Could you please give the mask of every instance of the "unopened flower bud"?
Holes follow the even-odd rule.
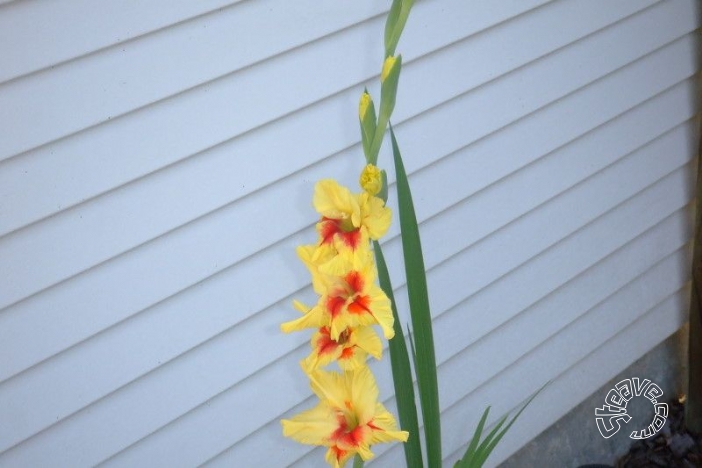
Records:
[[[381,170],[376,166],[372,164],[369,164],[364,167],[360,177],[360,185],[366,192],[373,196],[377,195],[382,190],[382,177]]]
[[[368,110],[372,103],[372,99],[369,93],[364,91],[361,96],[359,106],[359,117],[361,121],[364,121],[366,115]]]
[[[388,56],[385,60],[381,74],[381,83],[384,82],[389,75],[395,65],[397,59],[393,56]]]

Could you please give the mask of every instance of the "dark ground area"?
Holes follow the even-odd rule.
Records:
[[[684,406],[678,400],[673,400],[668,403],[669,407],[669,412],[666,423],[659,433],[653,437],[634,442],[627,454],[618,459],[615,465],[616,468],[655,468],[659,467],[676,468],[697,468],[702,467],[702,438],[686,430],[684,426]]]

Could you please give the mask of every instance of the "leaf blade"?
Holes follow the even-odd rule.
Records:
[[[396,335],[389,342],[389,347],[394,386],[401,428],[409,432],[409,438],[403,447],[408,468],[423,468],[423,462],[421,446],[419,436],[419,428],[414,387],[408,352],[398,315],[392,287],[386,262],[379,243],[374,240],[373,245],[378,271],[379,284],[390,300],[394,321],[393,327]]]
[[[399,149],[392,125],[389,125],[397,180],[397,187],[401,235],[413,332],[416,349],[417,365],[416,369],[425,433],[428,467],[433,468],[441,468],[441,450],[440,413],[436,362],[433,339],[432,322],[429,306],[426,276],[418,227],[411,192]]]

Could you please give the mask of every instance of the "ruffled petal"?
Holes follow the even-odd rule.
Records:
[[[282,420],[283,434],[301,443],[311,445],[330,445],[329,437],[338,428],[338,424],[335,418],[335,410],[324,402],[322,402],[316,407],[295,416],[288,420]]]
[[[381,341],[374,329],[370,327],[357,327],[354,332],[353,337],[353,342],[355,346],[363,350],[375,358],[381,359],[383,346]]]
[[[348,219],[350,221],[353,217],[360,218],[360,208],[357,200],[347,188],[340,185],[333,179],[326,179],[318,182],[315,186],[313,200],[313,204],[317,212],[324,217],[332,219],[344,220]]]
[[[346,407],[345,402],[350,400],[350,398],[345,376],[335,372],[326,372],[321,370],[317,370],[309,374],[310,382],[310,386],[313,392],[318,396],[321,401],[326,402],[329,406],[342,409]]]
[[[361,225],[367,228],[370,238],[374,240],[378,240],[386,234],[390,226],[392,218],[392,212],[379,197],[372,196],[367,193],[363,193],[359,195],[359,203],[361,211]]]
[[[393,328],[394,322],[394,318],[392,313],[391,302],[380,287],[373,285],[368,290],[370,301],[370,310],[378,324],[382,328],[385,339],[390,339],[394,337],[395,333]]]
[[[355,455],[355,451],[351,451],[343,450],[336,446],[331,446],[328,450],[325,456],[325,460],[334,468],[341,468]]]
[[[353,411],[358,419],[359,425],[365,425],[374,418],[379,391],[372,373],[366,366],[351,373],[346,373],[346,378],[351,380],[351,400],[353,407]]]
[[[296,250],[298,256],[308,269],[311,275],[313,288],[316,294],[322,295],[327,292],[330,284],[330,280],[327,275],[323,274],[320,270],[319,266],[330,261],[336,256],[336,252],[333,246],[327,245],[318,246],[312,245],[298,246]]]
[[[297,301],[292,302],[297,310],[303,310],[307,309],[303,316],[297,319],[281,324],[281,330],[286,333],[301,330],[308,328],[319,328],[328,324],[329,320],[328,314],[325,314],[324,309],[318,306],[308,309],[302,304]]]
[[[377,402],[374,416],[368,425],[372,430],[369,444],[397,442],[395,441],[406,442],[410,433],[406,431],[399,431],[394,416],[380,403]]]
[[[329,327],[322,327],[312,337],[311,342],[312,352],[301,364],[303,369],[307,374],[318,368],[324,367],[332,362],[341,358],[344,351],[344,346],[331,339],[329,329]]]

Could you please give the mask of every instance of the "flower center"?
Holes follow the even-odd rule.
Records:
[[[340,230],[347,233],[355,231],[357,228],[354,226],[352,221],[350,217],[348,218],[338,220],[338,226]]]

